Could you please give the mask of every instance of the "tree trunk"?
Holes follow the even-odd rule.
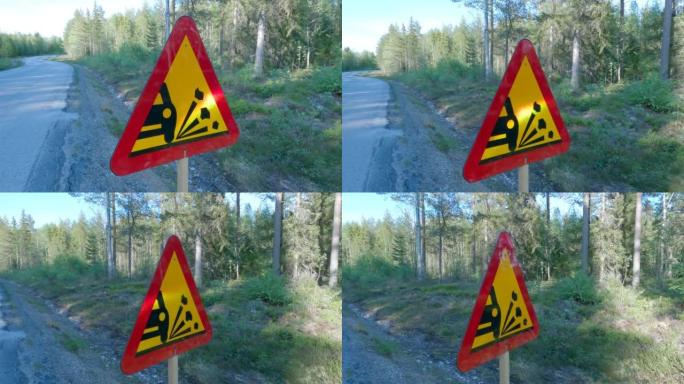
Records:
[[[439,276],[440,282],[443,278],[443,231],[440,227],[438,242],[438,254],[439,272]]]
[[[281,269],[281,256],[282,234],[282,224],[283,202],[283,192],[277,192],[275,195],[274,227],[274,235],[272,255],[272,263],[273,273],[276,275],[280,275]]]
[[[236,191],[236,222],[235,245],[235,250],[236,268],[235,273],[236,271],[236,279],[240,279],[240,270],[239,272],[240,264],[240,251],[241,229],[240,224],[241,220],[240,203],[240,193]]]
[[[203,253],[202,244],[202,240],[200,231],[196,231],[195,242],[195,258],[194,275],[194,279],[197,287],[202,287],[202,251]]]
[[[663,80],[669,79],[670,61],[670,54],[672,30],[672,6],[673,0],[665,0],[663,24],[663,33],[661,42],[660,75]]]
[[[112,199],[112,193],[107,191],[106,196],[106,241],[107,263],[107,267],[108,279],[113,279],[115,276],[116,269],[114,256],[113,251],[112,220],[110,208]]]
[[[571,86],[573,91],[578,91],[580,84],[580,48],[579,33],[576,29],[573,33],[572,54],[571,82]]]
[[[642,193],[637,193],[636,196],[635,213],[634,236],[634,243],[633,266],[632,288],[638,288],[640,281],[640,273],[641,231]]]
[[[550,243],[550,233],[551,229],[550,220],[550,194],[548,191],[546,194],[546,225],[547,231],[546,229],[545,244],[545,261],[547,265],[547,281],[551,279],[550,272],[551,268]]]
[[[607,225],[606,204],[606,193],[602,193],[601,196],[601,220],[600,218],[602,228],[607,228],[606,223]],[[598,275],[599,281],[603,281],[605,277],[605,252],[601,251],[599,255],[599,271]]]
[[[338,277],[338,269],[339,255],[341,232],[342,199],[342,193],[335,193],[332,240],[330,257],[329,272],[329,279],[328,284],[331,288],[337,285]]]
[[[127,250],[128,262],[128,278],[130,279],[132,276],[132,232],[133,228],[132,219],[130,213],[129,214],[129,225],[127,233],[128,237],[128,246]]]
[[[264,56],[264,46],[266,23],[266,18],[265,11],[261,10],[259,14],[257,34],[257,40],[255,58],[255,76],[260,78],[263,74]]]
[[[485,79],[486,81],[490,80],[491,76],[491,65],[489,55],[489,21],[488,23],[489,16],[489,12],[488,8],[489,0],[485,0],[484,17],[484,21],[485,25],[483,43],[483,52],[485,71]]]
[[[175,0],[171,0],[170,15],[170,20],[171,24],[175,23],[176,17],[176,12],[175,14],[176,6],[176,2]]]
[[[581,257],[581,264],[582,270],[585,274],[589,275],[589,268],[588,264],[589,256],[589,246],[590,224],[590,217],[591,193],[584,193],[583,206],[583,221],[582,234]]]
[[[619,17],[619,29],[618,34],[619,38],[617,50],[617,58],[618,62],[617,75],[617,80],[619,84],[622,80],[623,60],[623,52],[624,30],[624,0],[620,0]]]
[[[112,229],[112,245],[113,265],[114,271],[116,275],[117,269],[117,261],[116,238],[116,193],[113,192],[112,195],[111,205]]]
[[[476,239],[474,234],[473,232],[473,236],[471,240],[471,254],[472,260],[471,265],[472,275],[475,276],[477,275],[477,256],[476,243]]]
[[[661,205],[662,203],[661,212],[661,225],[660,248],[660,258],[658,268],[658,278],[661,282],[666,269],[665,266],[667,262],[667,254],[666,250],[667,248],[666,244],[667,238],[667,217],[668,205],[667,194],[663,192],[661,199]]]
[[[311,49],[311,43],[310,30],[310,26],[307,25],[306,36],[307,42],[306,61],[306,69],[310,69]]]
[[[423,239],[422,240],[421,215],[421,193],[416,191],[415,196],[415,238],[416,264],[417,278],[420,280],[424,279],[425,273],[425,261],[422,256],[424,255],[422,251],[423,247],[422,245]]]

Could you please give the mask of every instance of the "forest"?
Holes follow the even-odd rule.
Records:
[[[424,338],[435,362],[453,362],[481,282],[500,231],[512,233],[516,250],[542,329],[539,338],[513,353],[513,379],[532,383],[555,382],[643,382],[678,383],[684,376],[682,341],[684,295],[684,195],[677,193],[651,193],[500,194],[416,193],[388,195],[400,205],[382,218],[348,222],[343,227],[342,259],[345,306],[355,305],[380,323],[389,322],[394,337],[375,349],[384,356],[399,356],[401,348],[411,348],[412,342],[403,342],[401,334]],[[475,376],[486,382],[498,376],[498,370],[491,364],[477,370]]]
[[[439,135],[430,132],[435,148],[451,159],[459,159],[455,148],[468,146],[478,131],[518,41],[524,38],[532,41],[572,142],[569,151],[561,156],[533,165],[532,171],[540,182],[539,191],[680,191],[684,166],[681,113],[684,109],[684,38],[684,2],[671,0],[643,2],[602,0],[596,1],[526,1],[461,0],[457,1],[482,15],[468,19],[458,15],[458,6],[454,4],[453,23],[436,29],[425,30],[418,19],[410,18],[403,23],[388,25],[387,32],[379,39],[375,53],[347,51],[343,54],[345,69],[373,67],[364,62],[374,57],[379,70],[367,74],[388,81],[394,92],[408,91],[416,97],[415,103],[432,104],[439,117],[454,130],[442,130]],[[628,153],[642,161],[636,166]],[[595,148],[609,148],[599,152]]]
[[[171,28],[179,17],[187,15],[194,19],[241,133],[239,142],[229,149],[218,151],[215,155],[231,185],[216,190],[267,191],[338,190],[341,167],[339,160],[341,152],[341,91],[340,68],[341,42],[341,1],[337,0],[235,0],[217,1],[197,0],[169,1],[168,22]],[[156,1],[125,13],[109,14],[96,1],[91,8],[76,10],[65,26],[64,45],[68,60],[79,73],[84,67],[97,73],[122,96],[127,104],[134,105],[164,45],[167,19],[165,1]],[[115,136],[121,135],[126,123],[123,116],[108,116],[108,130]],[[288,156],[273,155],[288,152]]]
[[[336,66],[340,50],[341,2],[336,0],[311,0],[266,2],[259,0],[208,1],[204,0],[172,0],[170,4],[170,22],[183,15],[191,15],[199,27],[208,52],[215,65],[232,68],[253,65],[257,71],[268,69],[299,69],[314,66]],[[105,17],[105,10],[95,2],[92,9],[76,10],[72,19],[67,23],[64,35],[65,49],[70,56],[78,58],[109,52],[118,52],[125,46],[131,46],[145,50],[161,49],[165,40],[165,1],[159,0],[150,5],[146,5],[141,9]]]
[[[99,352],[119,360],[121,351],[117,348],[127,339],[167,237],[171,234],[179,235],[217,337],[206,346],[183,355],[181,374],[184,383],[220,382],[228,377],[253,382],[334,383],[341,380],[341,294],[337,283],[341,225],[341,194],[287,193],[258,194],[161,194],[123,193],[75,194],[78,199],[94,208],[89,216],[82,214],[75,220],[60,220],[37,227],[30,214],[23,212],[17,217],[0,219],[0,283],[6,288],[8,279],[39,293],[32,306],[47,299],[50,314],[56,308],[79,321],[79,332],[59,336],[59,343],[71,353],[80,354],[91,339],[109,346]],[[146,370],[160,375],[165,366]]]
[[[684,9],[684,3],[676,0],[663,2],[671,9],[663,11],[662,2],[650,2],[641,10],[636,2],[602,0],[590,2],[548,0],[544,1],[510,0],[506,1],[452,0],[483,11],[483,18],[422,32],[419,21],[411,19],[408,24],[392,25],[378,43],[377,64],[384,72],[389,74],[416,70],[427,67],[435,67],[444,62],[457,62],[472,69],[487,79],[503,73],[518,39],[527,38],[533,41],[545,72],[553,78],[569,78],[574,89],[587,84],[609,84],[644,78],[659,71],[663,78],[684,76],[684,47],[679,37],[683,33],[684,21],[680,16]]]
[[[387,213],[383,219],[345,224],[343,231],[343,264],[353,264],[364,257],[379,257],[397,265],[409,267],[419,278],[444,279],[479,278],[484,272],[493,243],[501,230],[509,231],[513,236],[528,279],[546,281],[572,276],[580,270],[601,280],[616,279],[626,285],[639,285],[639,279],[654,283],[681,286],[684,282],[684,237],[684,197],[680,194],[623,194],[617,193],[577,194],[494,194],[420,193],[416,207],[416,195],[393,195],[394,199],[405,202],[406,207],[402,216],[395,218]],[[573,208],[563,213],[551,204],[551,196],[571,206],[583,208],[580,215]],[[421,253],[416,254],[416,237],[420,243]],[[640,219],[640,225],[635,230],[636,214]],[[636,235],[640,241],[640,247],[635,248]]]
[[[0,33],[0,70],[6,69],[20,65],[19,57],[49,54],[56,54],[63,53],[63,46],[62,39],[57,37],[44,38],[39,33],[31,34],[13,33],[15,34]]]
[[[81,198],[98,205],[106,212],[87,218],[82,214],[77,221],[61,221],[36,228],[32,217],[25,213],[18,217],[0,219],[0,270],[19,270],[52,263],[61,258],[74,258],[101,269],[103,275],[128,277],[148,276],[154,269],[164,243],[170,234],[174,233],[186,241],[186,253],[202,267],[200,279],[225,281],[264,274],[272,270],[277,274],[283,273],[296,278],[307,276],[321,283],[331,281],[334,287],[336,266],[331,264],[334,194],[264,194],[259,198],[268,203],[255,210],[250,204],[240,203],[240,193],[234,194],[230,197],[220,194],[199,193],[183,194],[110,193],[106,194],[78,194]],[[282,239],[279,248],[273,239]],[[279,262],[279,268],[273,267],[273,261]],[[276,203],[278,208],[268,207]]]

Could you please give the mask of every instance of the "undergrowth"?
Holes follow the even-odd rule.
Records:
[[[339,290],[319,286],[314,280],[305,278],[294,281],[267,274],[263,276],[234,281],[211,281],[199,291],[213,328],[213,339],[209,344],[191,351],[181,356],[184,379],[191,383],[218,382],[241,380],[250,382],[297,383],[339,383],[341,379],[341,299]],[[95,332],[103,330],[124,342],[129,336],[149,283],[149,276],[142,276],[129,280],[121,277],[108,282],[101,265],[91,266],[77,258],[59,257],[52,263],[19,271],[6,272],[1,275],[32,289],[40,295],[52,300],[61,308],[68,308],[68,315],[79,318],[80,326]],[[75,353],[83,349],[83,340],[73,335],[59,339],[65,350]]]

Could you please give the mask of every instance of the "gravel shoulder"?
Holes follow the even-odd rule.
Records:
[[[393,334],[388,322],[376,321],[371,314],[365,313],[356,305],[346,302],[343,307],[343,383],[350,384],[380,383],[403,384],[428,383],[461,383],[474,384],[482,382],[479,378],[471,373],[465,374],[458,372],[453,361],[431,355],[432,346],[418,338],[404,335]]]
[[[454,123],[447,120],[437,112],[434,106],[412,90],[397,81],[389,80],[393,94],[389,112],[390,128],[402,131],[403,135],[397,141],[393,154],[392,165],[397,176],[396,189],[402,191],[447,191],[470,192],[502,191],[513,190],[517,182],[516,175],[499,175],[478,183],[467,183],[462,176],[462,169],[474,139],[458,129]]]
[[[66,310],[56,308],[49,302],[44,301],[35,293],[15,283],[5,280],[0,280],[0,291],[4,294],[2,312],[7,325],[4,331],[0,329],[0,344],[5,350],[7,335],[3,336],[7,331],[17,335],[14,339],[18,341],[7,355],[15,355],[15,376],[6,381],[2,375],[3,361],[0,365],[0,382],[8,384],[67,384],[87,384],[136,383],[148,384],[165,382],[163,367],[157,366],[131,376],[124,376],[119,369],[120,354],[124,347],[124,341],[110,338],[107,332],[81,329],[77,319],[69,318]]]

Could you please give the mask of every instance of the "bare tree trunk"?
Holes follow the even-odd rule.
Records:
[[[619,84],[622,80],[623,62],[623,58],[624,24],[624,0],[620,0],[619,15],[619,23],[617,55],[618,64],[617,73],[617,80]]]
[[[583,208],[583,223],[582,234],[581,257],[581,264],[582,270],[585,274],[589,274],[589,268],[588,264],[589,256],[589,246],[590,224],[590,217],[591,193],[584,193]]]
[[[606,211],[606,193],[601,193],[601,225],[605,228],[607,218]],[[605,256],[606,256],[604,252],[600,252],[599,257],[599,272],[598,276],[600,282],[605,278]]]
[[[667,258],[666,245],[665,246],[667,235],[667,221],[668,201],[666,197],[667,193],[663,193],[661,199],[661,205],[662,203],[661,212],[661,225],[660,248],[660,258],[658,268],[658,278],[662,283],[662,279],[665,272],[665,267]]]
[[[571,82],[571,86],[573,91],[578,91],[580,84],[580,48],[579,33],[576,29],[573,33],[572,54]]]
[[[669,79],[670,61],[670,54],[672,30],[672,6],[673,0],[665,0],[663,26],[663,32],[661,44],[660,76],[664,80]]]
[[[240,279],[240,246],[241,234],[240,230],[241,230],[240,224],[241,220],[240,205],[240,193],[236,191],[236,223],[235,244],[235,248],[236,270],[236,279]]]
[[[421,193],[416,191],[415,196],[415,238],[416,264],[417,278],[420,280],[424,279],[425,273],[425,261],[422,250],[423,248],[422,244],[423,240],[422,238],[421,217]]]
[[[477,275],[477,260],[476,239],[474,235],[474,233],[473,236],[471,240],[471,255],[472,259],[471,264],[472,275],[474,276]]]
[[[550,233],[551,229],[550,220],[550,194],[548,191],[546,194],[546,227],[547,227],[545,239],[545,261],[547,265],[547,281],[551,279],[550,272],[551,267],[550,252]]]
[[[129,213],[129,225],[127,233],[128,237],[128,247],[127,251],[128,261],[128,278],[130,279],[132,276],[132,235],[133,225],[131,217]]]
[[[427,270],[426,247],[426,236],[425,213],[425,197],[424,193],[420,193],[420,225],[422,233],[421,234],[421,262],[423,266],[423,270],[425,275],[427,276]]]
[[[274,275],[280,275],[281,269],[281,256],[282,234],[282,224],[283,202],[283,192],[277,192],[275,196],[274,226],[274,235],[272,255],[272,265]]]
[[[116,192],[111,193],[112,198],[111,202],[112,232],[112,249],[113,261],[114,271],[116,275],[117,269],[117,261],[116,238]]]
[[[310,69],[311,49],[311,43],[310,30],[310,26],[307,25],[306,36],[307,42],[306,61],[306,69]]]
[[[194,279],[197,287],[202,287],[202,254],[203,250],[202,245],[202,240],[200,231],[198,230],[195,237],[195,256],[194,275]]]
[[[232,29],[230,53],[231,53],[230,64],[231,68],[233,68],[235,64],[235,59],[237,56],[237,32],[239,17],[239,2],[234,0],[233,19],[233,24]]]
[[[483,52],[485,68],[485,80],[490,80],[492,76],[492,67],[491,58],[489,53],[490,45],[490,36],[489,13],[489,0],[485,0],[484,17],[484,23],[485,25],[483,46]]]
[[[112,200],[112,193],[107,191],[106,196],[106,243],[107,261],[107,265],[108,279],[114,279],[116,270],[115,261],[113,251],[112,221],[110,208]]]
[[[337,285],[338,277],[338,271],[339,255],[341,231],[342,200],[342,193],[335,193],[333,221],[333,227],[329,269],[329,279],[328,284],[331,288]]]
[[[175,13],[176,7],[175,0],[171,0],[170,15],[170,20],[171,24],[175,23],[176,17],[176,11]]]
[[[440,229],[438,241],[438,248],[439,246],[438,253],[439,272],[439,276],[440,282],[443,278],[443,236],[442,229]]]
[[[642,193],[637,193],[636,196],[635,213],[634,236],[634,243],[633,266],[632,288],[638,288],[640,281],[640,273],[641,232]]]
[[[261,10],[259,14],[257,34],[257,40],[255,58],[255,76],[260,78],[263,74],[264,54],[264,46],[266,23],[266,18],[265,11]]]

